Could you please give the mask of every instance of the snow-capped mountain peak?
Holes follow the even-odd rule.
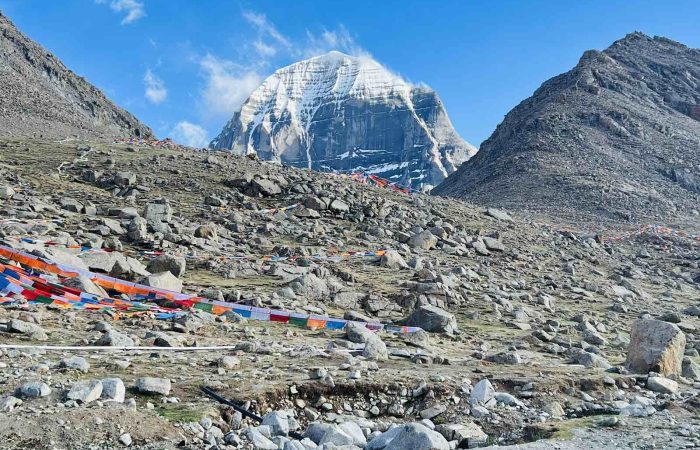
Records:
[[[211,147],[230,149],[239,154],[256,153],[265,159],[276,160],[286,164],[322,170],[370,172],[400,182],[414,185],[437,184],[477,150],[456,135],[436,94],[427,87],[415,87],[368,56],[349,56],[336,50],[292,64],[278,70],[265,80],[250,96],[216,139],[211,143]]]

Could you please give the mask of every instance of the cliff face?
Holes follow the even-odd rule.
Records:
[[[281,69],[267,79],[246,101],[210,146],[219,149],[229,149],[238,154],[256,153],[262,159],[278,161],[288,165],[324,171],[356,171],[372,173],[399,183],[418,187],[437,184],[475,153],[475,148],[460,138],[453,128],[438,95],[428,88],[411,86],[371,59],[347,56],[338,52],[331,52]]]
[[[433,194],[457,197],[474,202],[524,210],[548,211],[557,214],[582,215],[644,221],[651,217],[664,217],[668,214],[694,215],[700,203],[700,52],[668,39],[632,33],[602,52],[588,50],[575,68],[544,83],[535,93],[512,110],[487,141],[483,143],[478,153],[434,190]]]
[[[55,137],[59,138],[71,136],[88,137],[120,137],[133,136],[152,138],[153,132],[132,115],[114,104],[99,90],[64,66],[55,56],[20,32],[7,17],[0,13],[0,134],[5,135]]]

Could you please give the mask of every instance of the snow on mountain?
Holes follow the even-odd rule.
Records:
[[[456,133],[437,94],[428,87],[411,85],[369,57],[356,57],[334,51],[281,68],[269,77],[254,91],[210,145],[218,149],[229,149],[238,154],[255,153],[263,159],[277,161],[288,165],[326,171],[361,171],[375,174],[399,183],[420,187],[436,185],[476,152],[475,148],[466,142]]]

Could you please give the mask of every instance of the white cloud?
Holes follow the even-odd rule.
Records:
[[[347,29],[342,24],[335,30],[329,30],[324,28],[320,34],[315,34],[307,30],[307,41],[299,52],[303,57],[312,57],[333,50],[337,50],[355,56],[362,56],[371,57],[370,53],[361,47]]]
[[[209,53],[198,62],[206,80],[206,84],[202,93],[202,101],[205,115],[211,118],[223,118],[228,119],[241,105],[245,99],[261,84],[262,76],[253,69],[243,67],[228,60],[217,58]]]
[[[163,81],[159,78],[148,68],[144,76],[145,92],[145,96],[152,104],[158,104],[164,101],[167,97],[168,92]]]
[[[258,54],[263,57],[272,57],[277,53],[277,49],[273,46],[267,44],[261,40],[257,40],[252,44]]]
[[[179,121],[171,132],[172,137],[175,142],[188,146],[200,148],[208,146],[207,132],[203,127],[186,121]]]
[[[253,30],[248,41],[240,42],[237,47],[241,50],[236,60],[227,59],[208,53],[204,56],[195,56],[194,61],[199,65],[204,81],[198,100],[202,115],[200,119],[209,125],[222,120],[229,120],[253,91],[257,88],[273,67],[277,67],[334,50],[362,57],[372,57],[355,40],[349,31],[342,25],[335,29],[322,29],[320,33],[307,32],[299,39],[291,39],[281,33],[273,23],[264,14],[253,11],[243,11],[243,17]]]
[[[121,21],[122,25],[130,24],[146,16],[144,5],[143,1],[133,0],[111,0],[109,3],[110,8],[114,11],[120,13],[126,13],[125,17]],[[94,0],[98,4],[103,4],[107,3],[107,0]]]
[[[308,30],[306,32],[306,42],[296,42],[285,36],[280,32],[273,23],[269,21],[265,14],[252,11],[243,11],[243,17],[251,26],[257,30],[257,35],[255,40],[249,44],[255,51],[258,57],[261,58],[260,65],[265,66],[266,60],[276,55],[283,54],[297,58],[301,57],[306,58],[318,55],[332,50],[336,50],[356,56],[371,56],[368,52],[356,43],[355,39],[343,25],[331,30],[324,28],[321,33],[315,34]]]
[[[261,35],[267,36],[278,43],[286,47],[291,47],[291,43],[288,38],[281,34],[273,24],[269,22],[264,14],[257,13],[250,11],[243,12],[243,18],[256,27]]]

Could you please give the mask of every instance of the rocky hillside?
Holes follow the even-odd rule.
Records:
[[[544,438],[572,438],[573,442],[532,443],[517,449],[689,448],[700,444],[700,352],[700,280],[698,240],[625,226],[601,236],[575,229],[562,230],[533,222],[526,216],[473,206],[463,201],[420,194],[408,195],[358,183],[349,177],[321,173],[219,152],[199,153],[185,148],[0,138],[0,256],[8,248],[91,271],[92,276],[48,276],[31,285],[27,275],[18,286],[18,266],[0,257],[0,308],[0,448],[262,449],[439,450],[519,443]],[[163,318],[153,310],[173,304],[165,298],[118,291],[117,283],[97,284],[105,275],[200,296],[221,306],[237,304],[258,308],[256,317],[186,306]],[[266,309],[423,328],[408,335],[354,325],[341,330],[274,321]],[[204,396],[200,388],[204,383],[263,417],[263,426]],[[66,303],[48,304],[46,296],[65,296],[63,288],[86,295],[91,308],[65,308]],[[123,304],[136,299],[139,307],[117,310],[90,302],[112,296]]]
[[[369,58],[348,56],[338,52],[331,52],[281,68],[267,79],[247,100],[210,146],[215,149],[230,149],[238,155],[256,153],[261,159],[278,161],[288,165],[324,171],[354,171],[371,173],[398,183],[415,187],[437,184],[475,153],[476,149],[459,137],[452,125],[441,101],[432,89],[411,85]]]
[[[611,218],[639,221],[677,216],[697,217],[700,200],[700,51],[661,37],[652,38],[640,33],[632,33],[603,51],[587,51],[575,68],[544,83],[535,93],[512,110],[487,141],[483,143],[478,154],[435,189],[432,193],[521,210],[547,211],[559,216]]]
[[[40,136],[61,138],[73,136],[86,137],[133,137],[153,138],[153,133],[149,128],[129,113],[111,102],[102,92],[64,66],[58,58],[20,32],[7,17],[0,12],[0,136]]]

